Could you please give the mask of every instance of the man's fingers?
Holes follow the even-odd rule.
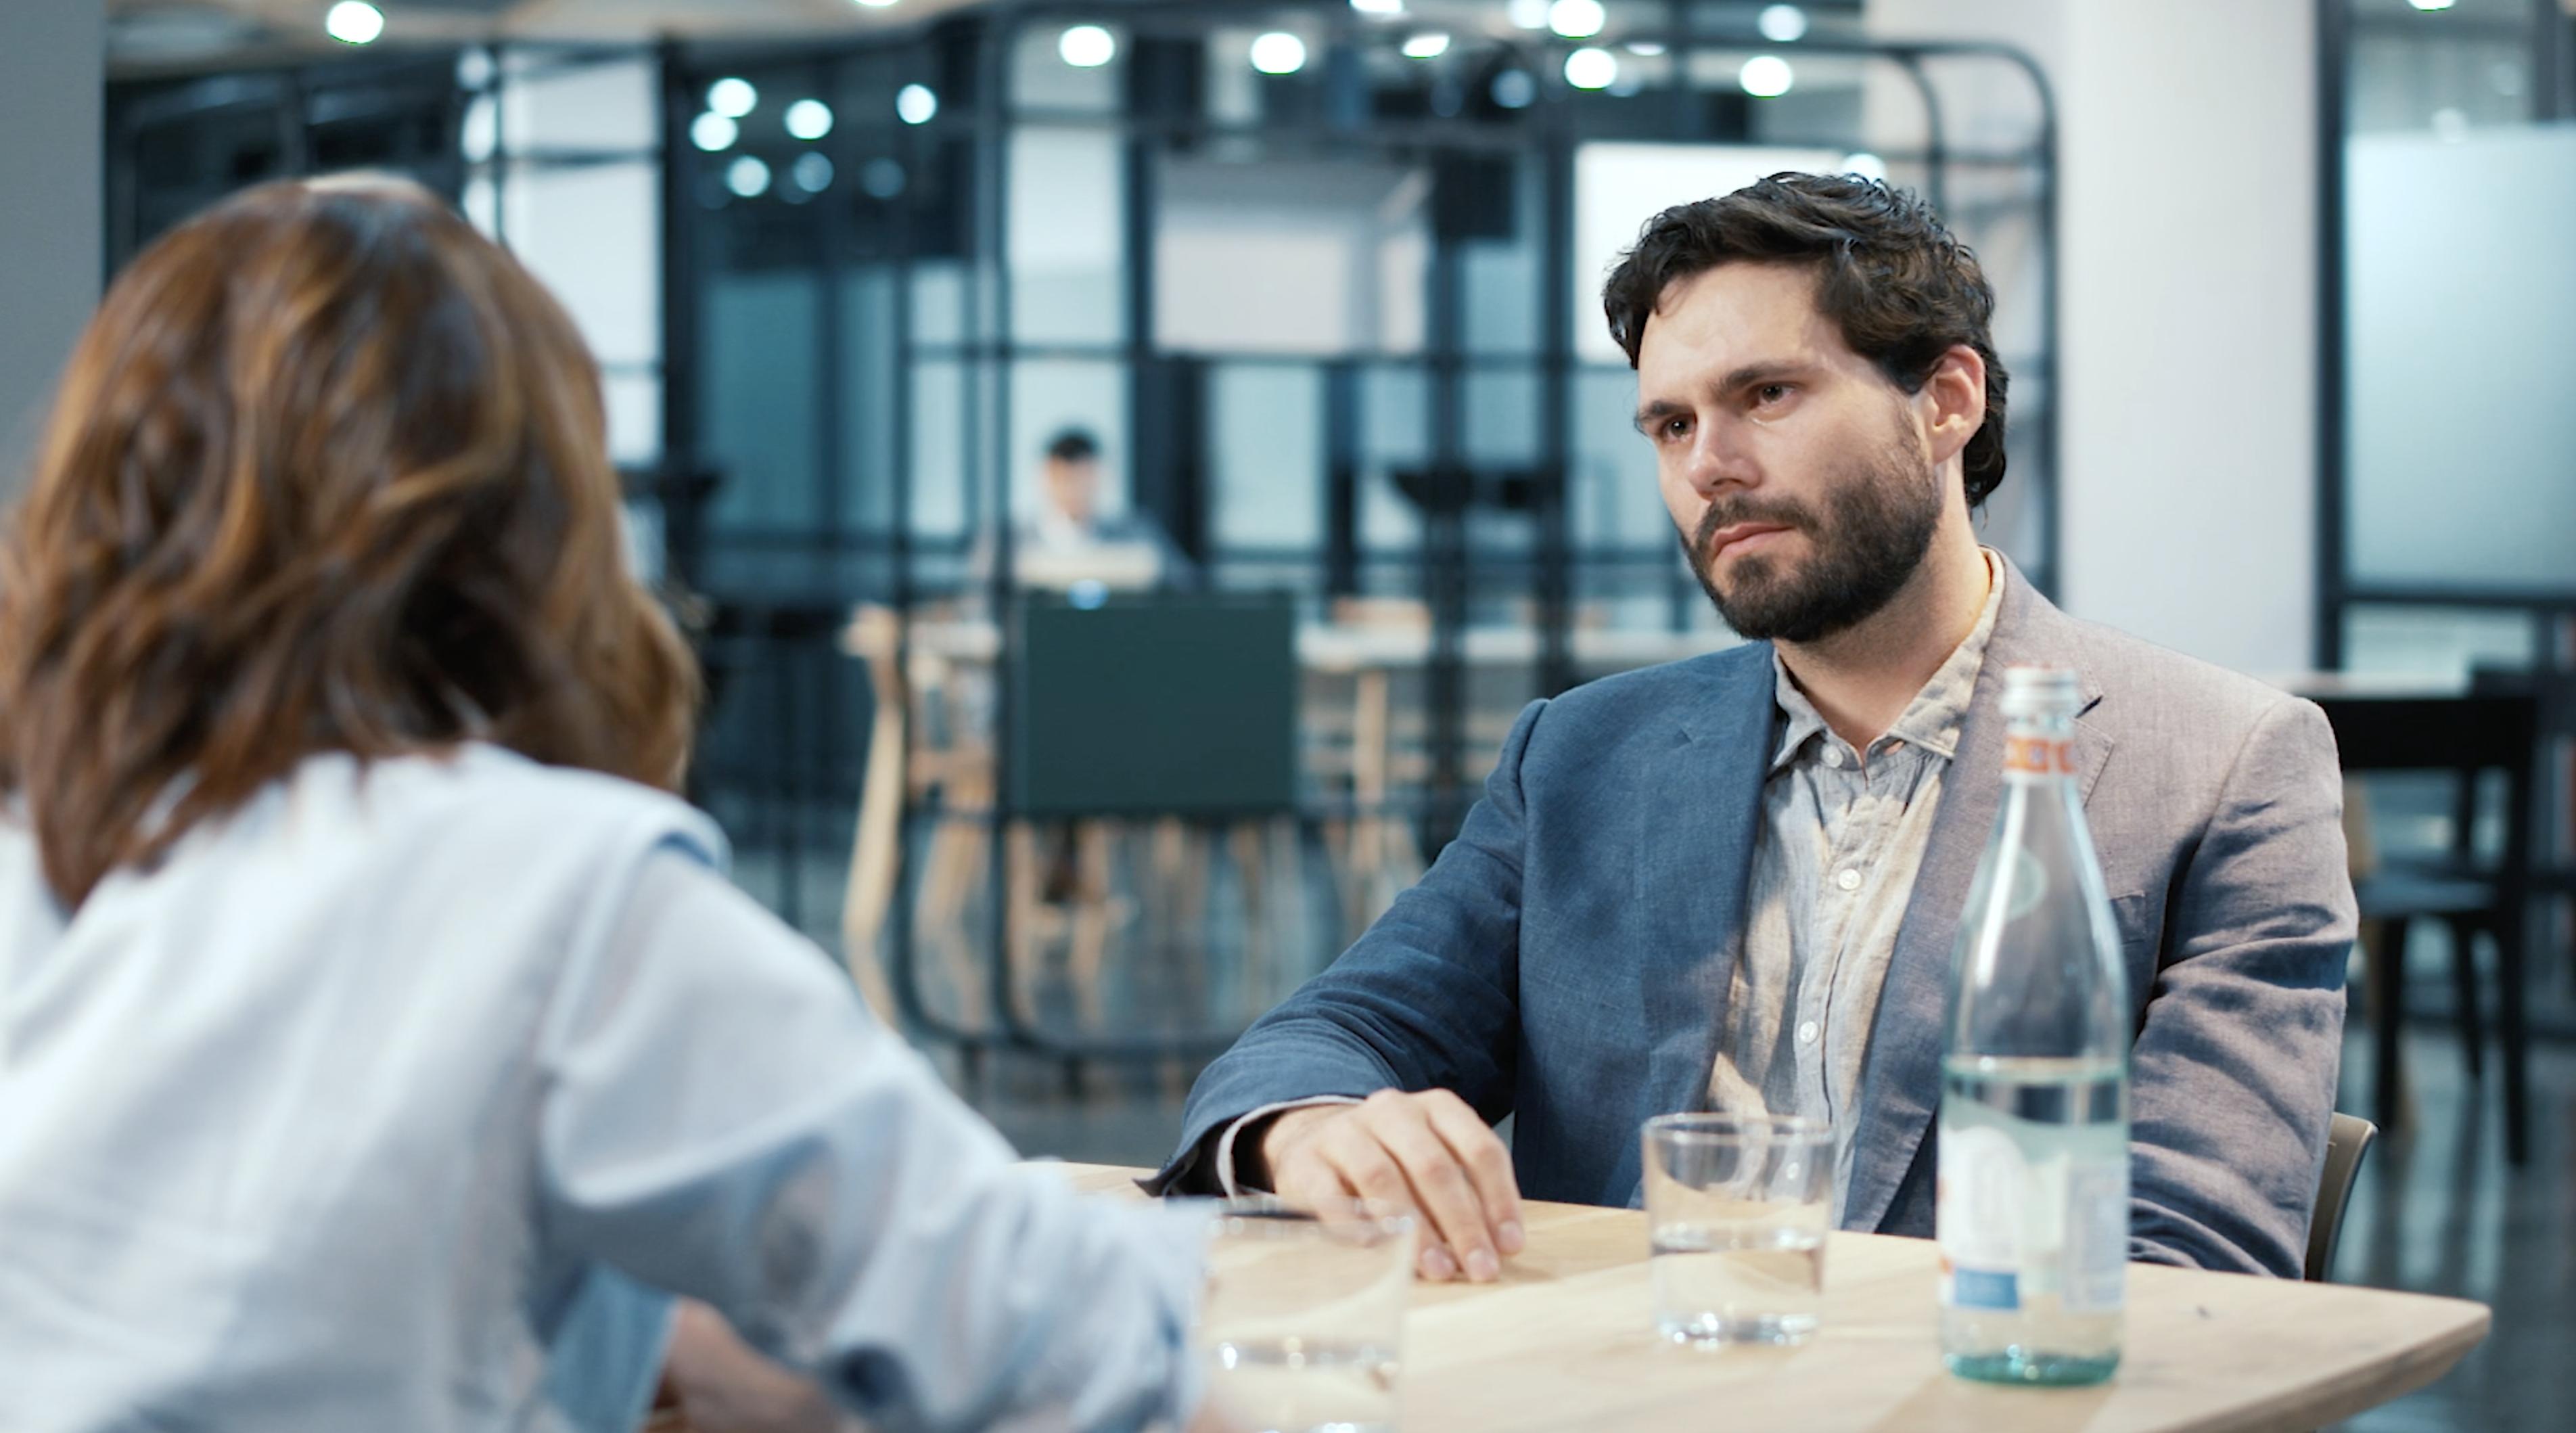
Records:
[[[1410,1184],[1397,1162],[1362,1122],[1355,1118],[1337,1127],[1327,1138],[1318,1140],[1318,1152],[1331,1163],[1354,1195],[1400,1209],[1416,1211],[1417,1221],[1427,1226],[1428,1220],[1421,1215]],[[1454,1256],[1441,1246],[1431,1228],[1423,1227],[1417,1250],[1417,1268],[1423,1277],[1441,1282],[1456,1276],[1458,1269]]]
[[[1519,1254],[1526,1245],[1520,1197],[1509,1153],[1489,1126],[1469,1106],[1454,1097],[1425,1102],[1430,1126],[1449,1148],[1474,1187],[1495,1245],[1505,1256]]]
[[[1334,1210],[1338,1199],[1359,1197],[1415,1211],[1422,1225],[1419,1267],[1431,1279],[1465,1276],[1482,1282],[1499,1276],[1501,1258],[1519,1253],[1525,1245],[1519,1193],[1507,1150],[1471,1108],[1451,1092],[1384,1092],[1356,1106],[1292,1111],[1264,1135],[1273,1187],[1283,1198],[1314,1203],[1328,1218],[1349,1217]]]
[[[1476,1282],[1489,1281],[1499,1275],[1499,1262],[1478,1193],[1451,1148],[1430,1126],[1424,1101],[1397,1096],[1363,1106],[1363,1121],[1400,1167],[1412,1191],[1414,1202],[1427,1218],[1463,1273]]]
[[[1355,1195],[1401,1208],[1414,1207],[1410,1186],[1391,1155],[1366,1127],[1354,1121],[1336,1127],[1330,1134],[1318,1140],[1317,1153],[1330,1163]]]

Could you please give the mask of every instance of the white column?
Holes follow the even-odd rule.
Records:
[[[0,488],[15,489],[68,350],[100,294],[102,189],[103,7],[98,0],[7,0],[0,22]]]
[[[2031,52],[2050,73],[2060,116],[2061,597],[2072,611],[2224,665],[2263,673],[2308,665],[2314,595],[2316,337],[2314,20],[2307,0],[2158,0],[2153,5],[2080,0],[1869,0],[1870,25],[1883,36],[2005,39]]]

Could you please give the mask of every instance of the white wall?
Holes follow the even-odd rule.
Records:
[[[97,0],[8,0],[0,18],[0,490],[14,490],[36,436],[36,429],[72,343],[94,306],[101,286],[103,11]]]
[[[2270,673],[2309,665],[2313,611],[2316,375],[2313,18],[2308,0],[2159,0],[2151,5],[2079,0],[1869,0],[1869,22],[1880,35],[1991,37],[2020,44],[2047,67],[2060,117],[2062,599],[2072,611],[2233,668]]]

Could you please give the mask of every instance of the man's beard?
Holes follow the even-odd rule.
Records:
[[[1876,462],[1866,461],[1840,475],[1826,501],[1831,521],[1822,523],[1808,506],[1787,499],[1750,497],[1713,502],[1683,543],[1690,566],[1723,620],[1745,639],[1811,643],[1838,635],[1881,611],[1903,588],[1927,554],[1941,515],[1941,496],[1926,464],[1905,448],[1891,445]],[[1709,543],[1718,529],[1745,522],[1778,524],[1804,533],[1814,551],[1800,566],[1763,554],[1748,554],[1732,561],[1729,590],[1722,591],[1715,580]]]

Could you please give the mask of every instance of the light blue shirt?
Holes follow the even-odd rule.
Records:
[[[751,1339],[884,1428],[1131,1427],[1186,1414],[1196,1389],[1185,1340],[1200,1276],[1203,1215],[1077,1198],[1052,1171],[1026,1166],[854,997],[820,953],[721,880],[721,841],[703,817],[658,792],[474,746],[451,760],[313,758],[224,823],[194,831],[155,870],[112,874],[69,919],[47,892],[24,824],[0,820],[0,1417],[14,1433],[141,1428],[438,1430],[632,1428],[652,1385],[673,1291],[707,1300]]]

